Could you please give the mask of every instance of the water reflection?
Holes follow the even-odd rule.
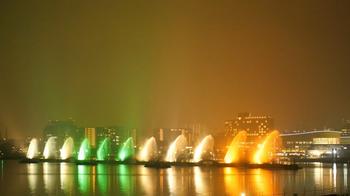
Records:
[[[245,177],[243,176],[238,175],[238,168],[226,167],[223,169],[224,175],[224,181],[225,189],[225,193],[229,195],[238,195],[242,192],[245,192],[245,185],[244,187],[245,181]]]
[[[203,172],[204,168],[196,167],[193,168],[194,176],[194,180],[195,190],[196,194],[200,194],[203,195],[203,194],[207,195],[211,193],[211,187],[212,181],[211,170],[209,170],[209,173]]]
[[[31,193],[35,195],[36,189],[38,187],[39,177],[38,172],[39,174],[39,165],[37,164],[27,164],[27,171],[28,185]]]
[[[151,187],[150,182],[156,182],[156,179],[153,179],[151,175],[152,175],[153,171],[149,169],[144,167],[140,167],[138,172],[139,172],[140,176],[139,174],[138,178],[140,182],[140,187],[145,195],[153,195],[157,193],[155,187],[156,189],[156,186],[152,186]],[[155,183],[158,184],[158,183],[159,182]]]
[[[348,179],[347,181],[348,175],[348,167],[347,169],[348,165],[346,164],[344,164],[343,167],[343,172],[344,176],[343,174],[344,177],[343,181],[344,185],[344,189],[347,190],[348,186]]]
[[[336,163],[333,163],[332,171],[332,175],[333,179],[332,184],[335,192],[337,186],[337,182],[336,179],[337,181],[336,177],[337,171],[337,167]]]
[[[4,160],[1,160],[0,163],[1,161],[0,165],[1,164],[0,168],[2,169],[0,171],[1,175],[1,180],[3,180],[4,172]]]
[[[95,194],[95,175],[96,171],[95,166],[78,165],[78,180],[79,190],[81,194]]]
[[[60,181],[61,189],[65,194],[74,192],[74,181],[75,165],[73,165],[69,163],[61,163],[60,166]]]
[[[120,190],[121,190],[123,194],[133,195],[134,187],[134,182],[132,178],[131,177],[131,170],[130,172],[131,167],[126,165],[119,165],[118,168],[118,172],[119,180]]]
[[[58,184],[58,180],[57,177],[59,173],[59,165],[55,163],[43,163],[43,180],[44,186],[46,193],[51,194],[55,194],[56,190],[57,192],[56,185]]]
[[[253,184],[255,188],[251,190],[256,190],[259,195],[267,194],[268,195],[274,195],[275,193],[273,188],[275,184],[274,184],[273,180],[272,171],[265,170],[261,169],[254,169],[253,171],[254,175],[253,173],[254,180],[253,178]]]
[[[97,180],[99,192],[103,195],[107,195],[108,187],[108,179],[110,176],[108,175],[107,166],[103,164],[98,164],[97,167]]]
[[[199,167],[174,167],[167,169],[155,169],[132,165],[100,165],[94,166],[78,165],[70,163],[54,163],[24,164],[10,163],[4,165],[4,181],[1,181],[0,186],[1,194],[7,195],[11,195],[11,187],[21,187],[25,191],[19,190],[15,190],[21,193],[16,195],[34,194],[39,195],[144,195],[256,195],[293,195],[294,192],[300,195],[318,195],[334,193],[336,191],[343,194],[348,189],[348,170],[347,165],[340,164],[336,165],[332,164],[322,165],[322,167],[304,167],[303,169],[296,171],[254,169]],[[21,180],[28,183],[19,183]]]

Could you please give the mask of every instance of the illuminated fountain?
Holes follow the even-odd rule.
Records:
[[[78,160],[83,161],[88,160],[90,157],[90,146],[89,142],[87,138],[85,138],[81,144],[78,154]]]
[[[194,152],[193,162],[198,162],[202,160],[202,156],[206,153],[211,152],[213,152],[214,142],[214,138],[210,135],[209,135],[205,137],[196,148]]]
[[[124,161],[128,159],[132,158],[132,157],[134,154],[134,148],[133,141],[132,137],[129,137],[123,144],[123,145],[119,151],[118,156],[118,157],[120,161]]]
[[[33,138],[30,142],[27,153],[26,157],[29,159],[32,159],[37,157],[39,152],[38,151],[38,140],[35,138]]]
[[[72,138],[70,137],[68,137],[65,141],[60,151],[60,156],[62,160],[65,160],[73,157],[74,147],[74,143]]]
[[[170,162],[175,162],[179,155],[185,150],[187,143],[186,137],[185,136],[181,134],[176,138],[174,142],[171,143],[168,149],[166,156],[165,161]]]
[[[56,142],[56,137],[49,137],[49,138],[46,143],[45,145],[43,154],[45,159],[53,159],[57,157]]]
[[[109,151],[109,139],[107,138],[105,138],[99,146],[98,150],[97,151],[97,160],[101,161],[103,160],[107,160]]]
[[[152,138],[147,139],[142,149],[139,153],[138,158],[139,161],[149,161],[156,156],[157,152],[157,146],[156,141],[154,137],[150,137]]]
[[[259,144],[256,152],[254,155],[253,159],[253,163],[258,164],[266,163],[271,162],[272,159],[276,149],[277,145],[279,145],[280,140],[280,136],[278,131],[273,131],[266,137],[262,144]]]
[[[240,131],[234,138],[231,143],[227,152],[224,159],[225,163],[234,163],[240,161],[240,150],[242,146],[242,142],[243,144],[246,140],[247,136],[247,132],[245,131]]]

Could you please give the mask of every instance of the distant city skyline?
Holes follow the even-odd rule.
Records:
[[[213,2],[189,3],[172,2],[168,4],[144,2],[134,6],[133,2],[101,4],[82,2],[21,2],[8,1],[0,3],[0,127],[7,127],[9,136],[15,138],[39,134],[49,120],[63,120],[71,117],[84,126],[123,125],[147,132],[159,127],[181,127],[191,123],[201,123],[213,130],[224,129],[224,122],[241,112],[269,115],[275,119],[275,128],[282,130],[310,129],[327,127],[339,128],[343,119],[350,119],[350,92],[349,88],[350,58],[350,28],[349,1],[268,2],[257,2],[253,5],[247,2]]]

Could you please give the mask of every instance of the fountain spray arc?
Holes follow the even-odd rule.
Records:
[[[39,153],[38,148],[38,140],[36,138],[32,138],[34,139],[31,139],[28,149],[26,157],[29,159],[32,159],[37,158],[37,157]]]
[[[85,161],[89,159],[90,157],[90,153],[91,151],[89,142],[87,138],[86,138],[82,141],[78,154],[78,160],[81,161]]]
[[[147,139],[144,145],[138,155],[138,160],[141,161],[149,161],[157,155],[157,148],[156,139],[154,137],[150,137],[152,138]]]
[[[180,154],[185,150],[187,144],[187,140],[185,136],[182,134],[175,139],[175,141],[171,143],[168,149],[166,156],[165,161],[170,162],[175,162]]]
[[[278,147],[280,140],[280,136],[279,131],[273,131],[266,137],[262,144],[259,144],[256,152],[254,155],[253,159],[253,163],[258,164],[266,163],[270,162],[273,158],[276,148],[277,147]]]
[[[120,161],[124,161],[128,159],[133,157],[135,150],[134,151],[133,139],[134,138],[130,137],[123,143],[123,145],[120,150],[118,154],[118,157]]]
[[[46,143],[45,145],[43,154],[45,159],[53,159],[57,157],[56,141],[56,137],[49,137],[49,138]]]
[[[193,162],[198,162],[202,160],[202,155],[203,155],[208,152],[213,152],[214,144],[214,138],[210,135],[209,135],[205,137],[196,148],[194,152]]]
[[[241,157],[240,158],[240,153],[239,153],[243,143],[246,141],[247,136],[247,132],[245,131],[240,131],[233,139],[226,154],[224,159],[225,163],[234,163],[239,161]]]
[[[73,157],[74,147],[74,142],[72,137],[68,137],[65,141],[61,149],[60,150],[60,156],[62,160],[66,160]]]
[[[107,160],[108,156],[108,154],[110,151],[109,143],[109,139],[107,138],[105,138],[99,146],[99,147],[97,151],[97,160],[101,161],[106,160]]]

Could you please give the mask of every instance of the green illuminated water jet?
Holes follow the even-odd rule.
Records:
[[[123,144],[123,145],[120,150],[118,156],[118,157],[120,161],[124,161],[130,158],[134,155],[134,150],[133,141],[132,137],[129,137]]]
[[[105,138],[100,145],[97,151],[97,160],[106,160],[108,156],[109,150],[109,139],[107,138]]]
[[[90,147],[89,142],[87,138],[85,138],[81,144],[78,155],[78,160],[87,160],[90,156]]]

